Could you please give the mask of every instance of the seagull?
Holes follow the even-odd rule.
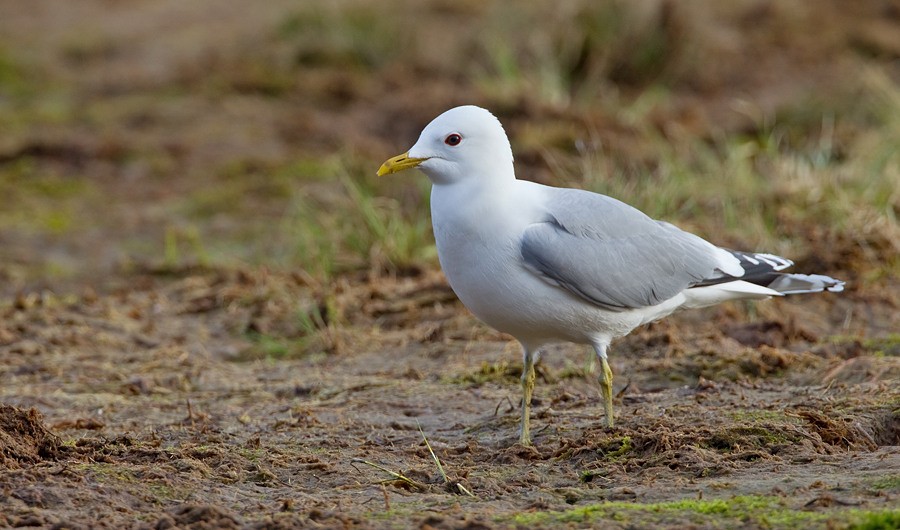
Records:
[[[530,413],[536,366],[545,344],[563,341],[592,346],[601,364],[599,379],[607,427],[614,426],[612,373],[607,359],[610,343],[642,325],[661,319],[677,310],[704,307],[731,300],[760,299],[793,294],[843,290],[844,282],[824,275],[783,273],[793,262],[772,254],[734,251],[718,246],[666,222],[655,220],[617,199],[585,190],[553,187],[515,178],[511,145],[499,120],[487,110],[474,106],[461,106],[445,111],[424,128],[415,144],[407,152],[389,159],[377,171],[378,177],[416,167],[430,179],[432,223],[440,264],[454,292],[467,308],[484,323],[519,340],[523,351],[521,422],[518,443],[531,446]]]

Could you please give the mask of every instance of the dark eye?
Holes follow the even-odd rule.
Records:
[[[451,146],[455,146],[459,145],[462,139],[461,135],[457,134],[458,133],[454,133],[447,136],[444,140],[447,145]]]

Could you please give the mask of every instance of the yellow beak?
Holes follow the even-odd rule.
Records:
[[[383,163],[377,172],[377,176],[382,176],[394,173],[416,167],[428,158],[410,158],[407,152],[389,159]]]

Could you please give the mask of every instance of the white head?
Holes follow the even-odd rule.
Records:
[[[506,134],[499,120],[488,111],[477,106],[461,106],[446,111],[427,125],[414,145],[408,152],[387,160],[378,171],[379,177],[416,166],[425,173],[434,184],[449,184],[467,179],[514,179],[512,151]]]

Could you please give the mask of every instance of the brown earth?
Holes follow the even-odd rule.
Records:
[[[848,279],[847,292],[719,307],[679,315],[646,327],[613,345],[618,427],[605,429],[588,350],[572,345],[552,346],[543,358],[534,401],[534,448],[517,445],[520,355],[511,339],[478,323],[461,306],[432,261],[394,268],[372,251],[371,264],[348,261],[328,280],[281,263],[265,241],[286,200],[259,178],[287,161],[323,155],[346,157],[367,171],[410,142],[424,123],[445,107],[471,100],[499,109],[513,136],[527,136],[529,124],[549,122],[594,130],[616,159],[639,160],[653,156],[633,140],[638,134],[604,108],[580,109],[521,95],[511,98],[476,87],[433,48],[416,48],[414,61],[359,66],[352,52],[313,47],[297,59],[302,72],[279,70],[280,48],[259,35],[297,11],[288,1],[250,10],[238,2],[0,1],[2,47],[29,66],[20,83],[50,80],[35,100],[22,95],[34,122],[12,126],[0,142],[0,159],[11,200],[30,201],[34,175],[53,175],[52,186],[87,186],[84,195],[47,195],[21,218],[4,213],[0,233],[0,526],[63,528],[305,528],[388,527],[455,528],[538,527],[844,527],[878,518],[884,529],[900,520],[900,281],[895,270],[876,275],[877,263],[897,260],[896,225],[854,236],[802,223],[783,230],[805,234],[810,252],[796,257],[799,266]],[[674,94],[672,105],[648,117],[665,136],[736,134],[760,125],[732,107],[738,94],[764,113],[806,96],[810,84],[834,97],[845,89],[835,80],[859,65],[897,64],[900,8],[895,2],[825,3],[811,15],[798,3],[739,2],[742,13],[706,36],[720,51],[706,77],[686,79],[680,69],[662,71]],[[479,2],[393,3],[386,13],[421,21],[423,33],[445,39],[471,15],[484,15]],[[211,253],[238,255],[234,260],[162,260],[164,238],[193,223],[206,241],[229,240]],[[247,179],[234,213],[214,211],[200,221],[185,210],[185,197],[203,197],[232,178]],[[545,182],[554,180],[540,149],[524,140],[518,165]],[[624,95],[647,82],[626,63],[609,70]],[[61,231],[33,229],[58,209],[75,218]],[[777,24],[805,15],[820,32],[797,35]],[[675,35],[692,11],[675,11],[664,25]],[[349,1],[368,16],[380,13],[374,3]],[[448,476],[442,478],[428,443]],[[276,51],[255,53],[264,42]]]
[[[588,351],[567,345],[548,353],[535,398],[536,448],[522,448],[516,442],[518,371],[510,342],[466,317],[439,275],[349,280],[338,301],[349,324],[339,330],[327,326],[314,335],[324,354],[299,360],[268,360],[234,335],[247,327],[274,329],[288,325],[278,308],[286,299],[316,297],[298,278],[255,272],[191,274],[179,280],[154,281],[104,297],[22,299],[3,314],[4,401],[15,405],[2,409],[4,523],[11,526],[122,524],[129,521],[160,527],[374,525],[507,526],[514,514],[614,500],[657,502],[681,498],[727,498],[734,495],[776,495],[786,508],[827,514],[845,507],[896,507],[896,485],[883,488],[884,477],[897,477],[899,433],[896,343],[822,342],[820,334],[865,303],[876,314],[872,327],[897,325],[893,300],[858,299],[854,294],[826,300],[784,300],[758,306],[763,316],[750,324],[732,308],[682,315],[639,331],[618,344],[612,365],[619,378],[619,425],[613,433],[602,428],[595,384],[582,365]],[[477,497],[467,499],[443,483],[418,430],[420,425],[449,475]],[[415,481],[408,484],[360,461],[376,463]]]

